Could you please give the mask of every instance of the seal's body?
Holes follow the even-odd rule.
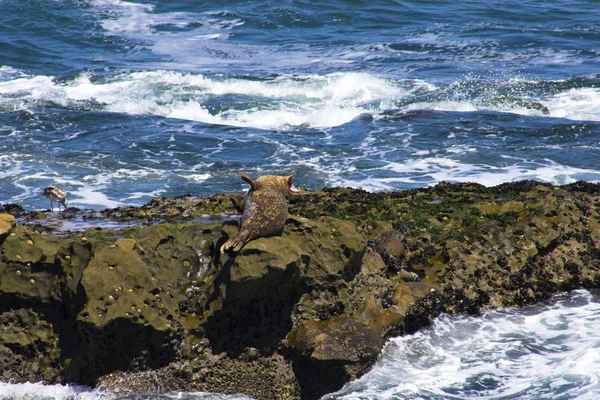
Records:
[[[239,232],[227,241],[220,249],[221,253],[231,250],[237,252],[248,242],[257,238],[282,234],[284,226],[288,213],[288,199],[292,192],[298,192],[293,183],[293,175],[287,176],[263,176],[254,181],[242,172],[237,172],[251,187],[244,199],[242,207],[242,215]]]

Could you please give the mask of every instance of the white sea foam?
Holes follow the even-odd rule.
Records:
[[[529,107],[500,101],[494,104],[487,102],[483,102],[478,99],[459,101],[446,100],[433,102],[419,102],[411,103],[403,109],[407,111],[426,109],[425,110],[460,112],[489,111],[495,111],[530,116],[558,118],[563,118],[578,121],[600,121],[600,89],[594,88],[582,88],[580,89],[573,89],[556,95],[547,99],[541,99],[536,103],[546,108],[548,112],[544,113],[539,107]]]
[[[91,76],[84,74],[69,82],[57,83],[52,77],[42,76],[22,77],[0,83],[0,96],[6,96],[5,102],[11,102],[17,107],[26,108],[36,104],[50,102],[67,107],[78,107],[82,104],[92,104],[107,111],[131,114],[146,114],[218,124],[266,129],[283,129],[300,126],[327,127],[341,125],[366,112],[377,112],[393,107],[398,100],[409,98],[414,91],[432,90],[432,85],[418,80],[399,82],[363,73],[336,73],[324,76],[315,75],[303,76],[283,76],[275,79],[259,81],[168,71],[150,71],[124,74],[103,80],[93,80]],[[234,95],[235,101],[223,99]]]
[[[152,198],[161,196],[166,191],[161,189],[158,189],[153,191],[147,192],[134,192],[130,194],[127,198],[129,200],[134,200],[146,197],[147,198]]]
[[[356,382],[349,383],[339,392],[325,398],[332,399],[447,398],[464,399],[468,398],[503,399],[552,398],[559,393],[566,399],[596,400],[600,393],[600,300],[588,292],[578,291],[571,294],[558,296],[552,304],[524,308],[489,311],[478,317],[454,316],[444,315],[434,320],[431,328],[422,330],[413,335],[393,339],[387,344],[374,369]]]
[[[242,20],[221,15],[214,12],[156,12],[156,6],[119,0],[90,0],[101,26],[108,35],[123,37],[136,43],[136,47],[148,48],[156,54],[169,56],[169,65],[184,69],[211,68],[218,64],[231,64],[248,62],[253,57],[244,57],[240,60],[239,54],[244,54],[257,56],[261,48],[254,46],[245,46],[226,43],[232,29],[244,24]]]
[[[308,45],[301,43],[268,44],[231,43],[228,38],[247,22],[244,13],[237,15],[226,8],[202,12],[160,12],[156,6],[118,0],[89,0],[102,27],[107,34],[123,37],[136,43],[136,47],[146,48],[159,55],[168,57],[169,68],[192,71],[214,71],[218,66],[228,69],[235,67],[248,71],[289,71],[289,68],[304,68],[308,65],[315,64],[342,67],[364,60],[360,46],[356,51],[341,49],[315,51]]]
[[[403,111],[426,109],[441,111],[468,112],[487,110],[543,117],[563,118],[578,120],[600,121],[600,89],[592,88],[572,89],[549,98],[531,102],[530,106],[520,104],[515,100],[507,102],[476,98],[461,100],[444,99],[424,102],[412,100],[425,93],[434,93],[438,88],[430,83],[420,80],[394,80],[356,72],[334,73],[328,75],[282,76],[268,80],[257,80],[159,70],[128,73],[101,79],[84,74],[68,82],[57,82],[52,76],[20,76],[0,82],[0,107],[14,109],[31,109],[40,104],[54,103],[64,107],[91,107],[117,113],[153,115],[216,124],[265,129],[294,129],[300,127],[326,128],[344,124],[364,113],[376,115],[405,103]],[[548,108],[548,116],[541,111],[541,106]]]
[[[573,120],[579,120],[600,121],[600,88],[579,88],[577,89],[571,89],[565,92],[560,93],[552,97],[545,102],[549,110],[552,117],[565,118]]]
[[[90,185],[85,184],[80,186],[69,192],[69,198],[73,198],[75,200],[70,200],[70,205],[75,206],[79,205],[88,206],[97,206],[111,208],[122,206],[122,202],[110,199],[102,190],[103,189]]]
[[[190,174],[186,173],[181,176],[185,179],[186,179],[190,180],[194,182],[202,182],[208,180],[211,176],[212,175],[208,173],[198,174]]]
[[[222,37],[222,33],[212,33],[216,31],[228,30],[244,23],[238,19],[227,20],[218,18],[214,13],[187,13],[181,12],[155,13],[155,5],[137,3],[119,0],[92,0],[91,4],[96,8],[104,12],[100,14],[102,18],[101,26],[108,32],[112,34],[148,39],[154,39],[156,45],[169,38],[182,40],[186,38],[203,39],[213,39]],[[171,26],[181,28],[185,28],[192,24],[197,27],[185,33],[179,32],[173,34],[163,31],[157,32],[157,27]]]
[[[18,154],[0,155],[0,179],[11,183],[2,194],[6,196],[3,201],[21,203],[43,198],[41,194],[42,188],[52,184],[58,184],[67,189],[69,206],[79,207],[83,206],[106,207],[115,207],[124,205],[121,201],[109,198],[107,194],[111,186],[121,181],[141,178],[155,174],[154,170],[134,170],[120,169],[115,171],[78,177],[68,174],[60,175],[52,171],[30,155]],[[44,209],[49,208],[49,202],[39,201]],[[153,197],[154,193],[148,193],[148,198]]]
[[[112,11],[110,17],[102,21],[102,27],[107,31],[116,33],[133,32],[139,34],[145,33],[147,34],[151,32],[150,26],[156,23],[156,19],[151,17],[150,14],[154,9],[155,5],[137,3],[119,0],[95,0],[91,3],[96,7],[104,9],[109,9]]]
[[[239,394],[230,395],[199,392],[179,392],[148,395],[136,395],[125,397],[108,391],[75,385],[45,385],[41,383],[33,383],[13,384],[0,382],[0,399],[13,400],[114,400],[123,399],[142,400],[151,398],[158,400],[252,400],[247,396]]]
[[[516,161],[511,165],[502,167],[462,162],[458,159],[451,158],[439,155],[411,159],[401,162],[388,162],[372,174],[367,170],[361,175],[352,175],[349,164],[337,165],[336,168],[330,167],[327,171],[328,178],[327,185],[359,188],[370,191],[385,191],[407,186],[418,187],[425,185],[434,185],[442,181],[464,183],[471,182],[489,186],[526,179],[538,180],[558,185],[568,184],[580,180],[593,181],[600,181],[600,171],[578,168],[558,164],[546,159],[543,163],[532,163]],[[453,149],[458,153],[470,152],[475,150],[467,147]],[[381,171],[392,171],[394,176],[386,176]],[[450,149],[449,154],[454,153]]]
[[[64,184],[70,188],[69,193],[69,204],[75,206],[84,206],[105,207],[109,208],[118,207],[125,205],[122,201],[111,198],[106,194],[113,192],[116,185],[127,184],[133,180],[138,181],[164,179],[163,172],[151,168],[133,169],[122,168],[112,171],[108,171],[97,174],[84,176],[81,181],[69,180]],[[129,195],[126,199],[152,198],[165,192],[165,189],[156,189],[146,192],[135,192]]]
[[[540,81],[511,77],[504,81],[492,81],[486,84],[479,78],[472,82],[468,80],[455,82],[447,88],[443,97],[434,101],[418,101],[409,103],[405,108],[406,111],[424,109],[457,112],[491,111],[541,117],[562,118],[580,121],[600,121],[600,108],[596,105],[600,104],[600,89],[592,87],[586,88],[574,88],[549,96],[537,93],[533,98],[532,93]],[[549,84],[562,85],[565,81],[548,81]],[[480,91],[468,92],[475,87]]]
[[[19,70],[9,66],[0,66],[0,79],[4,80],[5,79],[9,77],[12,77],[21,74]]]
[[[17,154],[0,154],[0,179],[11,180],[23,175],[28,171],[24,166],[24,160]]]
[[[41,383],[33,383],[13,384],[0,382],[0,398],[11,400],[46,400],[50,399],[55,400],[112,400],[118,398],[115,395],[97,390],[93,390],[88,387],[75,385],[45,385]]]

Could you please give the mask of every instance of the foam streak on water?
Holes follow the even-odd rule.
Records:
[[[35,108],[49,103],[63,107],[102,110],[118,113],[153,115],[217,124],[265,129],[289,129],[295,127],[332,127],[346,123],[363,113],[375,113],[395,106],[399,100],[407,98],[413,93],[430,90],[433,86],[417,80],[397,82],[363,73],[336,73],[324,76],[283,76],[267,80],[255,80],[236,78],[227,78],[169,71],[154,71],[123,74],[108,78],[96,79],[85,74],[67,82],[57,83],[53,77],[41,76],[20,77],[0,83],[0,102],[5,108],[14,110]]]
[[[157,400],[253,400],[245,395],[228,395],[198,392],[188,392],[157,394],[152,394],[136,396],[123,396],[110,392],[77,385],[46,385],[39,383],[11,384],[0,382],[0,395],[3,400],[148,400],[152,399]]]
[[[324,75],[279,76],[272,79],[231,78],[161,70],[121,74],[109,77],[94,77],[87,72],[69,81],[58,82],[53,76],[28,76],[21,74],[13,79],[0,80],[0,109],[15,111],[25,109],[32,110],[50,105],[71,109],[100,110],[125,114],[158,116],[216,124],[263,129],[326,128],[342,125],[365,113],[385,119],[385,112],[391,109],[400,111],[428,110],[462,112],[489,111],[552,118],[563,118],[579,121],[600,121],[600,110],[596,107],[600,99],[600,88],[573,88],[554,94],[525,95],[521,82],[484,82],[462,81],[445,88],[438,88],[432,83],[416,79],[395,80],[366,73],[347,72]],[[8,72],[14,71],[9,67],[3,67]],[[553,86],[563,86],[563,81]]]
[[[395,338],[388,343],[373,370],[357,381],[349,384],[341,391],[325,399],[487,399],[491,400],[526,399],[567,399],[592,400],[600,398],[600,298],[584,291],[578,291],[571,294],[558,296],[550,304],[514,309],[490,311],[478,317],[452,316],[445,315],[436,319],[430,327],[410,336]]]

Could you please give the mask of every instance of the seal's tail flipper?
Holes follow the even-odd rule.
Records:
[[[248,175],[241,171],[236,172],[241,176],[241,178],[249,184],[251,185],[251,189],[256,189],[256,185],[255,181],[251,179]]]
[[[235,252],[239,252],[243,246],[247,243],[249,235],[247,231],[240,231],[222,245],[220,249],[221,254],[223,254],[230,251]]]

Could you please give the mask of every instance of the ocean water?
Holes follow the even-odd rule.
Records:
[[[488,311],[479,316],[442,316],[434,320],[431,326],[410,336],[394,338],[388,342],[373,369],[361,378],[344,386],[340,391],[324,396],[322,400],[464,400],[475,399],[498,400],[598,400],[600,396],[600,296],[586,291],[577,291],[557,296],[547,303],[523,308]],[[0,383],[0,398],[14,400],[252,400],[242,395],[224,395],[204,393],[172,393],[123,397],[112,393],[79,386],[43,385],[38,383],[18,384]]]
[[[376,400],[392,399],[431,400],[467,399],[508,400],[558,400],[577,399],[600,400],[600,297],[585,291],[578,291],[557,296],[552,301],[545,304],[522,308],[489,311],[480,316],[442,316],[434,320],[432,326],[409,336],[394,338],[388,343],[373,370],[358,380],[348,384],[337,393],[325,396],[324,400]]]
[[[350,186],[377,192],[431,186],[441,181],[476,182],[489,186],[521,179],[535,179],[556,184],[600,180],[600,8],[597,1],[561,1],[507,0],[502,2],[454,0],[368,2],[360,0],[209,2],[141,0],[0,0],[0,203],[19,203],[27,210],[47,210],[51,204],[40,193],[47,184],[58,183],[68,189],[70,206],[95,209],[145,203],[153,197],[243,191],[247,188],[234,172],[243,170],[252,176],[295,173],[297,186],[310,190],[331,186]],[[600,399],[600,313],[597,296],[580,292],[548,304],[522,310],[493,311],[480,317],[440,317],[431,329],[391,341],[372,373],[327,398],[360,399]],[[16,399],[115,399],[112,394],[74,386],[19,385],[0,383],[0,396]],[[177,393],[160,398],[230,399],[224,396]]]
[[[462,0],[365,2],[358,0],[221,2],[92,0],[2,0],[0,4],[0,203],[19,203],[28,210],[44,210],[51,205],[39,192],[47,185],[58,182],[69,191],[70,206],[95,209],[143,204],[153,197],[246,190],[236,171],[243,170],[251,175],[296,173],[298,186],[311,190],[332,186],[351,186],[377,192],[429,186],[441,181],[478,182],[489,186],[525,178],[561,184],[579,180],[600,181],[600,10],[596,1],[539,1],[528,0],[493,2]]]

